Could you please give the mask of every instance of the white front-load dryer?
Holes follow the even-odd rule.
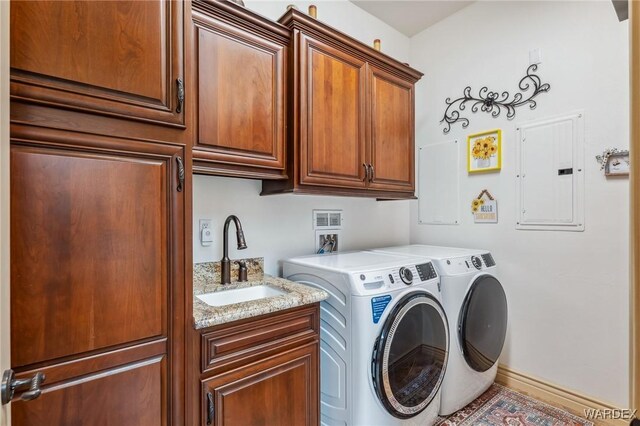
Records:
[[[421,245],[404,246],[376,249],[375,252],[411,256],[423,256],[431,258],[441,278],[442,302],[448,319],[451,336],[451,344],[446,373],[442,386],[440,415],[449,415],[464,407],[488,389],[494,381],[497,373],[498,360],[504,345],[507,329],[507,300],[505,292],[497,276],[497,266],[492,256],[487,250],[480,250]]]
[[[321,288],[329,293],[330,297],[321,303],[321,367],[321,425],[417,425],[428,426],[436,421],[440,403],[440,389],[447,363],[449,334],[445,312],[440,300],[438,275],[432,263],[424,258],[368,252],[351,252],[293,258],[283,262],[283,276],[288,279]]]

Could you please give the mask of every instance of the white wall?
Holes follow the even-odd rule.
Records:
[[[628,317],[628,179],[604,179],[594,156],[607,147],[628,147],[628,22],[619,23],[609,1],[599,2],[477,2],[412,38],[410,62],[426,74],[417,87],[417,145],[431,144],[456,138],[465,143],[467,134],[498,127],[503,129],[503,167],[501,172],[479,176],[461,176],[461,226],[418,225],[418,202],[411,202],[411,242],[485,248],[494,252],[509,301],[510,327],[502,362],[514,369],[623,407],[628,407]],[[515,123],[556,115],[577,109],[585,110],[585,166],[586,232],[515,231]],[[551,92],[539,96],[537,110],[517,109],[515,121],[465,111],[471,125],[465,130],[455,124],[449,135],[443,135],[439,122],[445,109],[444,99],[459,97],[467,84],[476,90],[486,84],[490,89],[514,91],[528,64],[528,50],[542,48],[543,60],[538,73],[543,81],[551,83]],[[474,225],[467,205],[484,187],[497,197],[500,222],[496,225]],[[466,170],[466,156],[462,153],[460,170]]]
[[[378,202],[372,199],[294,195],[289,194],[260,197],[261,185],[260,181],[201,176],[195,176],[194,181],[193,215],[194,219],[194,263],[218,260],[222,257],[222,228],[225,218],[230,214],[235,214],[241,219],[247,240],[248,250],[236,251],[234,244],[235,238],[233,226],[231,226],[230,250],[232,258],[247,257],[265,257],[265,272],[278,275],[280,271],[278,262],[288,257],[313,253],[315,236],[312,224],[312,209],[342,209],[344,213],[343,229],[341,233],[340,250],[368,248],[378,246],[407,244],[409,240],[409,201],[392,201]],[[381,38],[383,51],[402,61],[407,61],[409,56],[409,38],[346,0],[305,2],[291,1],[245,1],[246,7],[276,21],[285,12],[288,4],[296,4],[300,11],[306,11],[309,4],[316,4],[318,8],[318,19],[348,34],[366,44],[371,44],[375,38]],[[202,247],[199,242],[198,221],[204,218],[213,220],[214,243],[208,247]]]
[[[292,4],[296,5],[299,10],[306,13],[309,5],[313,4],[317,6],[317,19],[347,34],[363,43],[371,46],[374,39],[381,39],[382,51],[400,61],[407,62],[409,55],[409,38],[382,21],[346,0],[284,1],[276,1],[248,0],[244,2],[246,7],[273,20],[277,20],[287,11],[287,5]]]
[[[342,209],[344,218],[339,250],[363,249],[379,246],[409,244],[408,201],[393,201],[377,202],[371,199],[314,196],[285,194],[281,195],[259,196],[261,185],[260,181],[203,176],[194,176],[194,263],[218,260],[222,257],[222,231],[224,221],[228,215],[235,214],[241,220],[248,247],[242,251],[235,250],[235,227],[230,225],[230,255],[232,259],[251,257],[265,257],[265,272],[275,275],[280,273],[279,261],[289,257],[314,253],[315,232],[312,225],[312,209]],[[198,221],[204,218],[213,220],[214,243],[208,247],[202,247],[199,242]]]
[[[9,206],[9,68],[9,2],[0,1],[0,372],[9,367],[10,363],[9,324],[10,319],[9,310],[10,303],[9,298]],[[9,413],[11,412],[7,404],[0,408],[0,425],[10,425]]]

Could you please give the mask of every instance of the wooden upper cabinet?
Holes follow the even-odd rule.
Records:
[[[89,112],[176,126],[184,126],[184,95],[183,54],[183,2],[166,0],[147,0],[143,1],[11,1],[11,99],[63,107]]]
[[[422,77],[422,73],[292,8],[278,21],[292,31],[290,47],[293,57],[288,72],[290,85],[287,153],[289,169],[287,181],[264,181],[262,195],[287,192],[370,197],[388,199],[414,198],[414,84]]]
[[[194,59],[191,64],[193,80],[197,89],[197,130],[194,134],[194,169],[196,173],[215,174],[266,179],[285,179],[285,156],[286,76],[285,72],[289,35],[286,29],[230,2],[195,1],[192,6],[192,34]]]
[[[370,107],[371,115],[370,188],[398,191],[414,191],[415,169],[414,154],[415,150],[414,131],[414,88],[413,84],[375,67],[370,67]]]
[[[322,42],[305,35],[300,35],[301,50],[300,63],[300,88],[300,182],[306,184],[364,188],[366,184],[365,179],[366,142],[365,137],[365,102],[366,62],[351,56]]]

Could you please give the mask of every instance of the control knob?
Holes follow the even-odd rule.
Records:
[[[475,256],[472,256],[471,259],[473,265],[476,269],[480,270],[482,267],[482,263],[481,259]]]
[[[401,267],[399,271],[399,275],[402,281],[407,285],[411,285],[413,280],[413,274],[408,268],[404,267]]]

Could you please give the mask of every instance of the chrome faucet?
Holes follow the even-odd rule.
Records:
[[[228,284],[232,281],[230,275],[231,269],[230,260],[228,256],[228,232],[231,221],[233,221],[236,227],[237,247],[238,250],[246,249],[247,247],[240,221],[235,215],[229,215],[224,223],[223,238],[223,257],[221,260],[221,284]]]

